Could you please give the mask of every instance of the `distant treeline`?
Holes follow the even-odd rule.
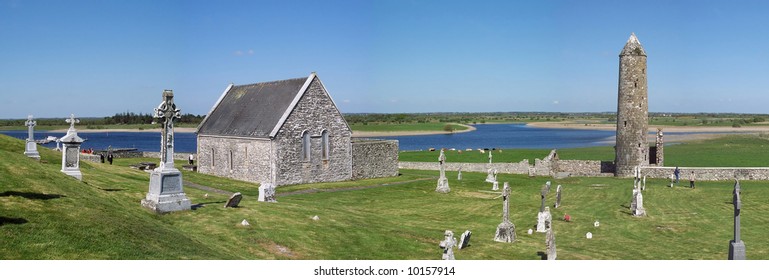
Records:
[[[387,123],[393,124],[412,123],[431,123],[435,122],[472,124],[492,122],[518,122],[541,121],[561,121],[571,119],[585,118],[588,116],[599,116],[602,118],[607,118],[613,114],[607,113],[563,113],[541,112],[487,112],[483,113],[423,113],[375,114],[361,113],[345,114],[344,116],[348,123],[352,124]]]
[[[154,120],[152,114],[147,114],[128,112],[123,113],[118,113],[112,116],[101,118],[79,118],[81,122],[77,125],[88,126],[119,125],[152,124]],[[35,120],[38,126],[66,126],[65,118],[41,118]],[[201,115],[183,114],[179,122],[181,124],[199,124],[205,116]],[[0,126],[24,126],[27,119],[14,119],[12,120],[0,120]]]

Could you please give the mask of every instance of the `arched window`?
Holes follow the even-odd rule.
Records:
[[[302,134],[302,160],[304,161],[308,161],[310,160],[311,150],[311,146],[310,135],[308,131],[304,131]]]
[[[321,146],[322,152],[322,159],[324,160],[328,160],[329,158],[329,135],[328,131],[324,130],[323,129],[322,136]]]

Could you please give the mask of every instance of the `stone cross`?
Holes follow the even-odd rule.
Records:
[[[462,173],[461,166],[458,171],[457,180],[462,180]]]
[[[37,150],[37,144],[34,139],[34,126],[36,126],[36,121],[33,120],[33,116],[29,115],[27,120],[25,124],[28,128],[28,137],[26,140],[26,145],[24,154],[29,157],[39,160],[40,158],[39,152]]]
[[[33,116],[32,115],[28,115],[28,118],[24,125],[28,127],[28,136],[27,141],[34,141],[34,126],[36,126],[36,121],[33,120]]]
[[[728,260],[746,260],[746,249],[744,243],[741,239],[740,232],[740,217],[741,207],[740,188],[739,181],[735,180],[733,195],[734,215],[734,239],[730,241]]]
[[[69,127],[68,134],[69,132],[70,131],[75,131],[74,125],[77,123],[80,123],[80,119],[76,119],[74,115],[75,114],[71,114],[70,118],[65,120],[66,122],[70,124],[70,129]]]
[[[440,178],[438,179],[437,186],[435,191],[441,193],[446,193],[450,192],[448,181],[445,175],[445,168],[444,164],[446,159],[443,149],[441,149],[440,154],[438,159],[439,163]]]
[[[455,260],[453,252],[453,247],[456,246],[457,242],[456,238],[453,237],[453,232],[449,230],[446,230],[444,235],[445,239],[445,240],[441,241],[439,245],[443,250],[443,254],[442,259],[445,260]]]
[[[488,155],[489,163],[490,164],[492,164],[492,156],[493,158],[492,154],[493,154],[490,150]]]
[[[154,118],[159,119],[163,125],[162,129],[161,146],[161,158],[160,167],[161,169],[166,166],[172,168],[174,167],[174,160],[173,156],[174,150],[174,121],[179,120],[181,117],[180,109],[177,109],[173,99],[174,95],[172,90],[164,90],[162,95],[164,100],[157,106],[159,107],[154,109]]]
[[[145,199],[141,201],[142,206],[152,210],[157,213],[164,213],[176,211],[191,210],[191,203],[184,192],[182,174],[178,169],[174,168],[174,152],[173,148],[174,144],[174,121],[181,117],[180,110],[176,108],[173,99],[173,91],[169,90],[164,90],[162,94],[162,101],[158,107],[154,109],[154,118],[161,120],[163,126],[161,132],[161,160],[160,165],[151,172],[149,190]]]
[[[503,216],[502,223],[498,225],[494,240],[498,242],[511,242],[515,241],[516,237],[515,230],[515,226],[509,219],[509,204],[510,188],[508,182],[504,182],[502,198],[503,198]]]

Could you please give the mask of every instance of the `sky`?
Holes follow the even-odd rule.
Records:
[[[173,89],[177,106],[185,113],[207,114],[229,83],[237,85],[304,77],[316,71],[342,113],[485,112],[616,112],[619,53],[632,32],[637,35],[648,56],[649,111],[654,112],[695,112],[769,113],[769,86],[769,1],[450,1],[446,0],[312,1],[80,1],[0,0],[0,119],[20,119],[30,114],[40,117],[103,117],[122,112],[149,113],[160,103],[163,89]]]

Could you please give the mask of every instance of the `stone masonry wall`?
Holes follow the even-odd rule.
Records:
[[[529,174],[529,169],[530,165],[528,160],[522,160],[521,162],[515,163],[492,163],[490,168],[497,169],[498,173],[515,174]],[[446,162],[444,167],[448,171],[457,171],[461,167],[462,171],[467,172],[479,172],[486,173],[489,167],[489,163],[468,163]],[[399,162],[398,164],[399,168],[406,169],[429,170],[439,170],[439,165],[436,158],[436,162]]]
[[[688,182],[693,171],[695,176],[695,181],[707,181],[730,180],[736,179],[743,180],[769,180],[769,168],[758,167],[754,168],[742,167],[679,167],[680,173],[679,180],[682,182]],[[646,167],[642,169],[642,175],[646,175],[649,178],[660,178],[669,179],[674,172],[675,167]]]
[[[397,176],[399,172],[398,167],[398,155],[399,149],[397,140],[356,140],[352,141],[352,179],[361,179],[387,177]]]
[[[602,169],[602,162],[593,160],[558,160],[556,172],[568,172],[572,176],[600,176]]]
[[[198,135],[198,151],[196,161],[198,168],[198,172],[218,176],[259,183],[270,180],[270,174],[271,142],[268,140],[241,138],[231,138],[211,136],[204,136]]]
[[[648,123],[648,109],[647,72],[647,57],[641,45],[633,34],[620,55],[619,72],[617,120],[615,155],[616,169],[616,177],[627,177],[632,176],[634,166],[648,166],[648,145],[647,141]]]
[[[307,90],[287,119],[274,140],[275,153],[278,159],[276,185],[284,185],[304,183],[327,182],[350,180],[352,176],[352,159],[351,132],[343,118],[322,86],[317,76],[311,83]],[[310,161],[302,160],[302,134],[306,130],[311,136],[311,152]],[[329,160],[321,159],[321,134],[325,129],[329,134]]]

